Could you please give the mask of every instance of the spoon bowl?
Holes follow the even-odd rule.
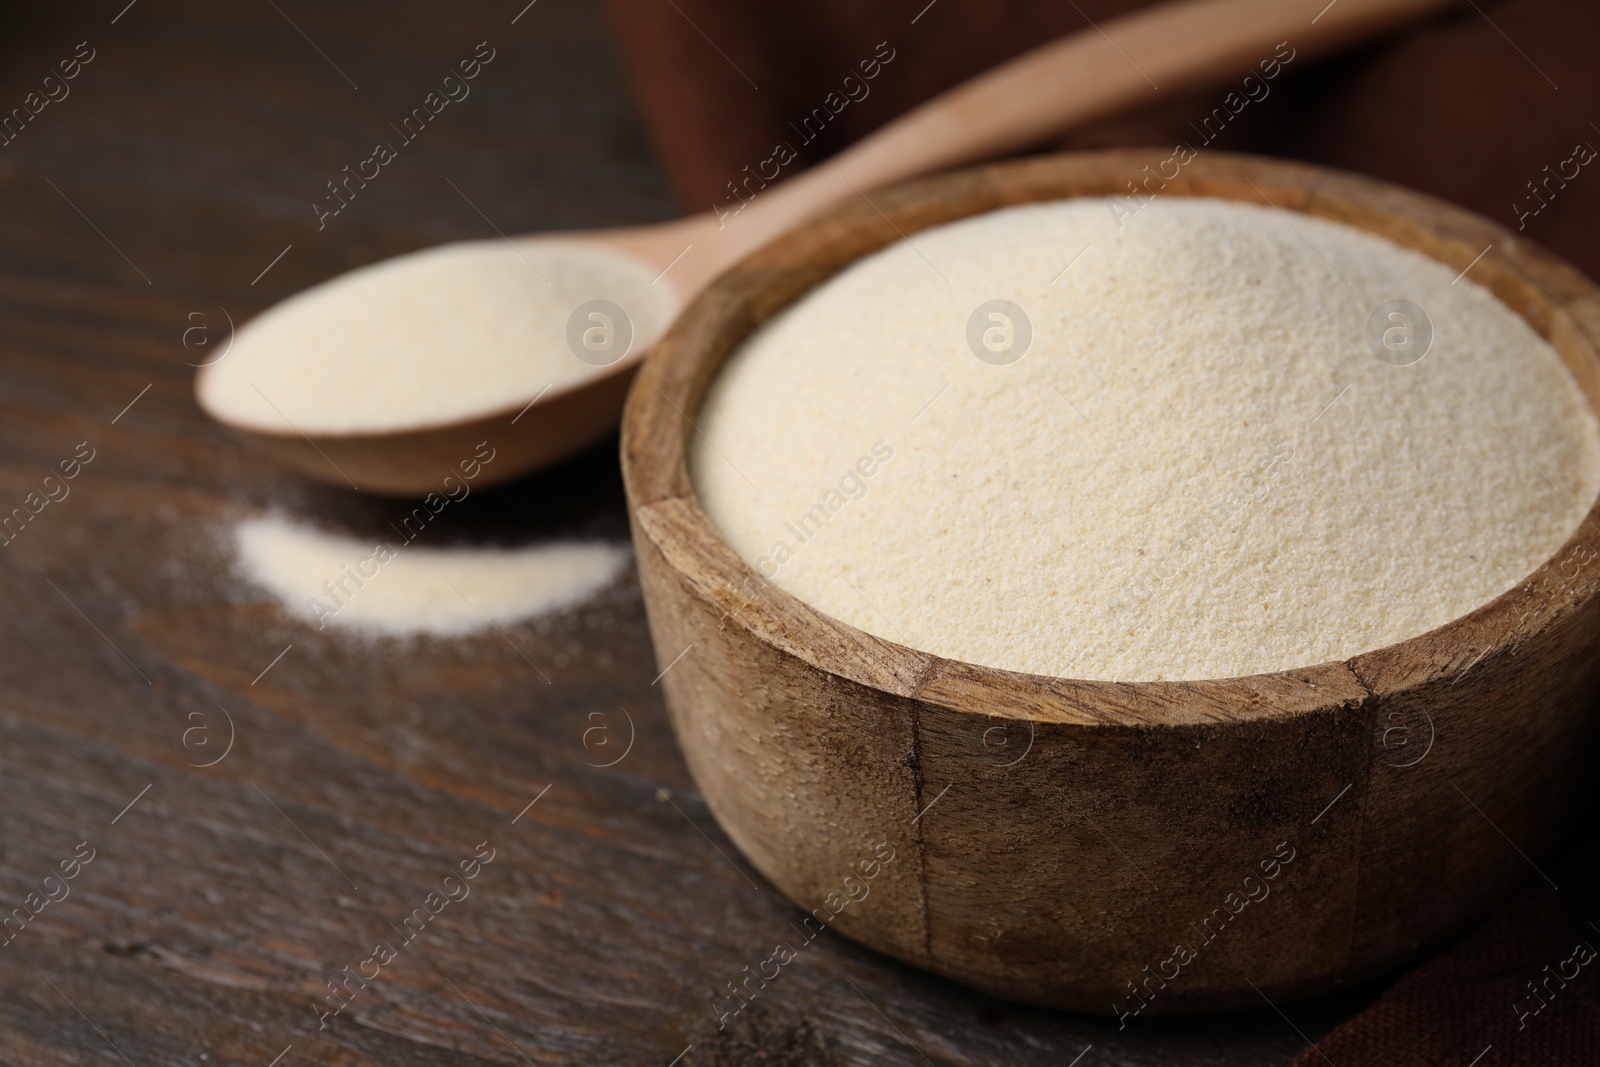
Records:
[[[401,256],[342,275],[299,294],[243,327],[226,357],[200,369],[195,386],[198,402],[213,417],[252,438],[276,460],[321,480],[377,496],[413,497],[438,489],[442,478],[489,447],[494,457],[475,477],[479,486],[505,482],[576,454],[609,434],[643,354],[665,330],[686,300],[682,288],[636,251],[669,243],[688,227],[676,224],[584,234],[578,241],[561,235],[457,243]],[[602,258],[634,275],[633,298],[604,290],[557,295],[572,302],[590,297],[617,297],[631,310],[612,301],[597,320],[607,343],[584,348],[590,332],[567,330],[574,358],[543,372],[532,358],[517,372],[525,387],[511,393],[485,386],[440,404],[439,394],[461,391],[453,376],[485,373],[493,360],[522,362],[516,342],[528,328],[560,329],[562,322],[541,322],[535,312],[509,330],[471,320],[446,293],[435,306],[394,308],[388,292],[408,273],[414,285],[439,277],[440,269],[460,259],[495,271],[497,282],[526,287],[529,296],[567,277],[550,282],[550,258],[570,259],[574,253]],[[364,378],[330,369],[319,376],[315,403],[296,385],[296,375],[309,376],[329,357],[322,333],[365,333],[372,345],[411,349],[411,363],[397,358],[387,373]],[[418,340],[406,327],[411,320],[438,333]],[[566,318],[589,327],[581,304]]]

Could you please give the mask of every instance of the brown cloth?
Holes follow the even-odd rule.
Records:
[[[1547,246],[1593,277],[1600,277],[1600,166],[1573,163],[1578,145],[1600,147],[1600,8],[1595,0],[1480,0],[1335,61],[1286,69],[1268,97],[1244,110],[1214,142],[1219,149],[1290,157],[1369,174],[1466,206]],[[836,151],[933,95],[1035,45],[1149,4],[1147,0],[907,0],[872,4],[850,0],[607,0],[609,13],[657,149],[687,210],[700,212],[732,199],[731,184],[770,158],[778,142],[805,146],[793,170]],[[1530,870],[1530,885],[1464,939],[1399,980],[1368,1008],[1306,1051],[1295,1066],[1498,1067],[1509,1064],[1600,1066],[1600,927],[1600,838],[1576,847],[1550,874],[1560,889]],[[1070,132],[1049,147],[1171,146],[1195,136],[1188,123],[1209,113],[1215,92],[1171,96],[1154,93],[1149,107]],[[834,115],[821,131],[802,125],[831,92]]]
[[[1599,147],[1600,87],[1600,5],[1595,0],[1479,0],[1334,62],[1286,68],[1266,99],[1245,109],[1211,145],[1217,149],[1296,158],[1373,175],[1471,208],[1543,244],[1596,278],[1600,271],[1600,159],[1573,172],[1576,145]],[[825,157],[926,99],[1031,47],[1150,4],[1148,0],[899,0],[875,3],[852,0],[607,0],[608,10],[655,146],[686,209],[697,212],[732,199],[729,185],[770,158],[777,142],[789,142],[802,153],[790,170]],[[1186,96],[1153,92],[1148,108],[1069,133],[1048,147],[1172,146],[1196,137],[1188,124],[1211,112],[1214,91]],[[819,134],[798,126],[832,93],[846,103]],[[876,61],[882,44],[892,58],[863,80],[861,63]]]
[[[1499,1067],[1522,1064],[1556,1067],[1600,1065],[1600,836],[1573,848],[1556,866],[1541,865],[1527,886],[1458,943],[1398,980],[1365,1010],[1333,1031],[1295,1061],[1293,1067],[1377,1067]]]

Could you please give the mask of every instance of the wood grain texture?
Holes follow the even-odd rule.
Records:
[[[671,737],[635,579],[562,616],[458,641],[368,645],[294,623],[234,575],[226,536],[233,521],[275,510],[378,537],[405,509],[296,478],[209,422],[192,402],[192,376],[237,320],[339,271],[437,242],[493,235],[449,181],[506,232],[640,223],[670,216],[674,207],[635,123],[597,13],[578,0],[504,4],[213,5],[116,1],[78,6],[9,5],[0,17],[0,99],[11,108],[85,38],[98,55],[0,157],[0,503],[7,513],[85,439],[97,457],[0,555],[0,915],[10,914],[81,840],[98,850],[63,902],[50,904],[0,951],[0,1062],[21,1067],[268,1067],[366,1067],[555,1063],[664,1067],[693,1042],[679,1067],[731,1064],[1048,1065],[1122,1065],[1287,1064],[1304,1042],[1275,1012],[1115,1028],[1111,1023],[999,1002],[824,933],[746,1011],[719,1033],[706,1004],[792,932],[804,914],[749,867],[713,821]],[[627,537],[626,511],[612,442],[542,476],[452,505],[429,526],[432,543],[527,543],[554,536]],[[309,203],[479,40],[500,49],[467,101],[452,107],[322,232]],[[466,852],[487,839],[498,856],[326,1031],[311,1005],[345,966],[358,965]],[[1285,1009],[1313,1037],[1362,1002],[1360,995]],[[227,733],[224,708],[237,731],[231,753],[210,769]],[[637,732],[630,754],[608,769],[628,733],[627,712]]]
[[[504,484],[568,459],[614,434],[618,416],[638,366],[630,362],[537,400],[519,401],[502,412],[427,428],[394,432],[302,435],[292,430],[232,429],[249,438],[280,463],[311,478],[381,496],[416,500],[439,490],[441,479],[454,471],[461,458],[471,456],[479,443],[493,438],[497,463],[484,468],[474,483],[481,488]]]
[[[1348,661],[1241,679],[1130,684],[1042,678],[947,661],[858,631],[790,597],[733,555],[699,507],[686,471],[692,421],[723,360],[766,318],[851,261],[929,226],[1012,204],[1080,195],[1115,195],[1158,166],[1167,153],[1123,151],[1038,158],[909,183],[839,210],[740,263],[685,312],[635,386],[623,428],[624,467],[650,624],[663,665],[681,647],[696,651],[663,680],[676,736],[714,814],[756,867],[799,903],[813,901],[877,840],[888,839],[908,860],[863,903],[840,910],[836,928],[863,943],[992,993],[1042,1005],[1130,1016],[1236,1008],[1335,988],[1393,967],[1454,935],[1515,885],[1569,832],[1587,794],[1596,741],[1593,708],[1600,681],[1600,505],[1549,563],[1520,586],[1443,628]],[[1289,163],[1207,153],[1185,166],[1157,195],[1226,197],[1338,219],[1424,252],[1487,285],[1550,340],[1598,406],[1594,285],[1557,260],[1468,212],[1370,180]]]

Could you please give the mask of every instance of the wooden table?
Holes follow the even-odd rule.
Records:
[[[0,1060],[8,1064],[655,1064],[1282,1064],[1373,992],[1235,1017],[1116,1024],[999,1003],[826,934],[721,1033],[707,1004],[791,933],[799,911],[751,870],[712,821],[673,744],[633,575],[584,608],[468,640],[365,643],[291,621],[232,571],[229,524],[272,510],[375,536],[403,507],[312,484],[282,471],[202,417],[191,396],[192,367],[220,351],[232,323],[339,271],[441,240],[665,218],[675,210],[634,116],[599,13],[588,0],[455,4],[164,3],[111,0],[72,11],[13,5],[0,17],[0,105],[11,109],[42,87],[57,95],[0,150],[0,514],[21,506],[84,441],[94,456],[63,497],[16,524],[0,553],[4,601],[0,749],[0,912],[20,907],[74,851],[95,857],[0,950]],[[614,440],[553,472],[452,506],[426,534],[432,543],[523,543],[557,535],[626,539]],[[471,86],[321,230],[312,205],[482,40],[496,55]],[[466,898],[449,904],[409,943],[395,929],[463,859],[491,849]],[[382,940],[401,946],[371,982],[349,980]],[[354,991],[342,1014],[319,1018],[331,980]],[[65,84],[42,79],[75,52],[92,58]]]

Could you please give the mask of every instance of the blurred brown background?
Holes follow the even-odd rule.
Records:
[[[728,0],[605,0],[653,141],[685,210],[702,211],[730,196],[724,184],[770,154],[775,141],[795,138],[789,124],[806,115],[885,40],[896,57],[872,83],[868,97],[845,107],[804,154],[812,163],[869,132],[925,99],[1031,47],[1149,5],[1149,0],[991,0],[899,0],[871,5],[839,0],[783,0],[755,5]],[[1588,0],[1480,0],[1330,63],[1290,65],[1263,102],[1247,107],[1212,146],[1220,150],[1285,156],[1365,173],[1454,201],[1516,230],[1515,204],[1538,208],[1527,186],[1570,158],[1580,141],[1600,147],[1600,61],[1600,5]],[[1069,133],[1050,146],[1071,149],[1199,142],[1191,127],[1217,106],[1220,91],[1175,94],[1152,91],[1148,108]],[[1526,233],[1596,277],[1600,273],[1600,189],[1586,167],[1528,223]]]

